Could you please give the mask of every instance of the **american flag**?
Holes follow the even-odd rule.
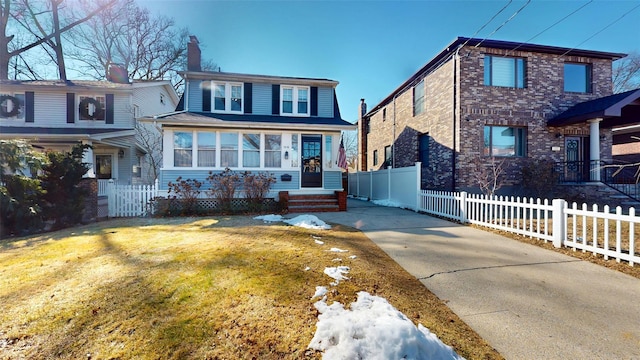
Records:
[[[348,165],[347,164],[345,147],[344,146],[343,139],[341,136],[341,140],[339,150],[338,159],[337,163],[338,167],[342,168],[346,170],[347,170]]]

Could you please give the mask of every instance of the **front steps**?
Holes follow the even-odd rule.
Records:
[[[286,202],[286,207],[289,213],[325,212],[331,212],[346,211],[346,192],[337,191],[333,194],[304,194],[294,195],[287,192],[280,192],[280,202]]]

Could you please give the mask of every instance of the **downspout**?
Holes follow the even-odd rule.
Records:
[[[393,98],[393,137],[391,146],[392,158],[391,167],[395,169],[395,150],[396,130],[396,98],[398,95],[397,93]]]
[[[189,108],[188,103],[189,95],[188,97],[189,91],[189,83],[187,74],[184,75],[185,85],[185,89],[183,94],[184,102],[184,110],[188,112]]]
[[[459,46],[453,54],[453,127],[453,133],[452,140],[453,138],[452,149],[452,178],[451,191],[454,192],[456,191],[456,154],[457,132],[457,121],[456,117],[457,111],[457,74],[456,70],[457,60],[460,48]]]

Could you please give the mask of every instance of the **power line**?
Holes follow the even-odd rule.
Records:
[[[514,51],[516,50],[525,44],[529,43],[529,42],[548,30],[552,28],[568,18],[588,5],[594,1],[590,0],[572,12],[562,18],[543,30],[539,32],[516,47],[510,50],[509,49],[509,53]]]
[[[620,16],[620,17],[615,20],[607,25],[603,28],[591,36],[567,51],[561,55],[559,56],[563,56],[580,46],[586,42],[599,34],[611,26],[619,21],[627,15],[635,10],[635,9],[640,8],[640,4],[639,4],[634,7]]]
[[[518,15],[520,11],[521,11],[530,4],[531,0],[529,0],[519,9],[509,18],[491,33],[481,41],[477,44],[475,45],[476,49],[479,46],[492,35],[498,31],[505,25],[509,22],[516,16]]]
[[[507,4],[490,18],[490,20],[488,21],[483,25],[467,40],[462,44],[461,48],[463,47],[473,38],[498,16],[501,13],[511,4],[513,0],[509,0]]]

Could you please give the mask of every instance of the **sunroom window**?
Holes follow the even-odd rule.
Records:
[[[216,132],[197,132],[198,146],[198,167],[215,167],[216,147]]]
[[[273,134],[265,134],[265,167],[270,168],[281,168],[281,140],[282,136]],[[296,148],[297,150],[297,144],[295,144]]]
[[[501,87],[524,88],[526,79],[526,61],[522,58],[517,58],[494,56],[486,55],[484,58],[484,85]]]
[[[243,134],[243,167],[260,167],[260,134]]]
[[[226,168],[227,167],[238,167],[238,133],[233,132],[231,133],[221,133],[220,138],[221,166]]]
[[[484,156],[511,157],[522,157],[526,156],[526,128],[522,127],[490,126],[484,126]]]
[[[192,132],[174,132],[174,167],[191,167],[192,165],[193,136]]]

